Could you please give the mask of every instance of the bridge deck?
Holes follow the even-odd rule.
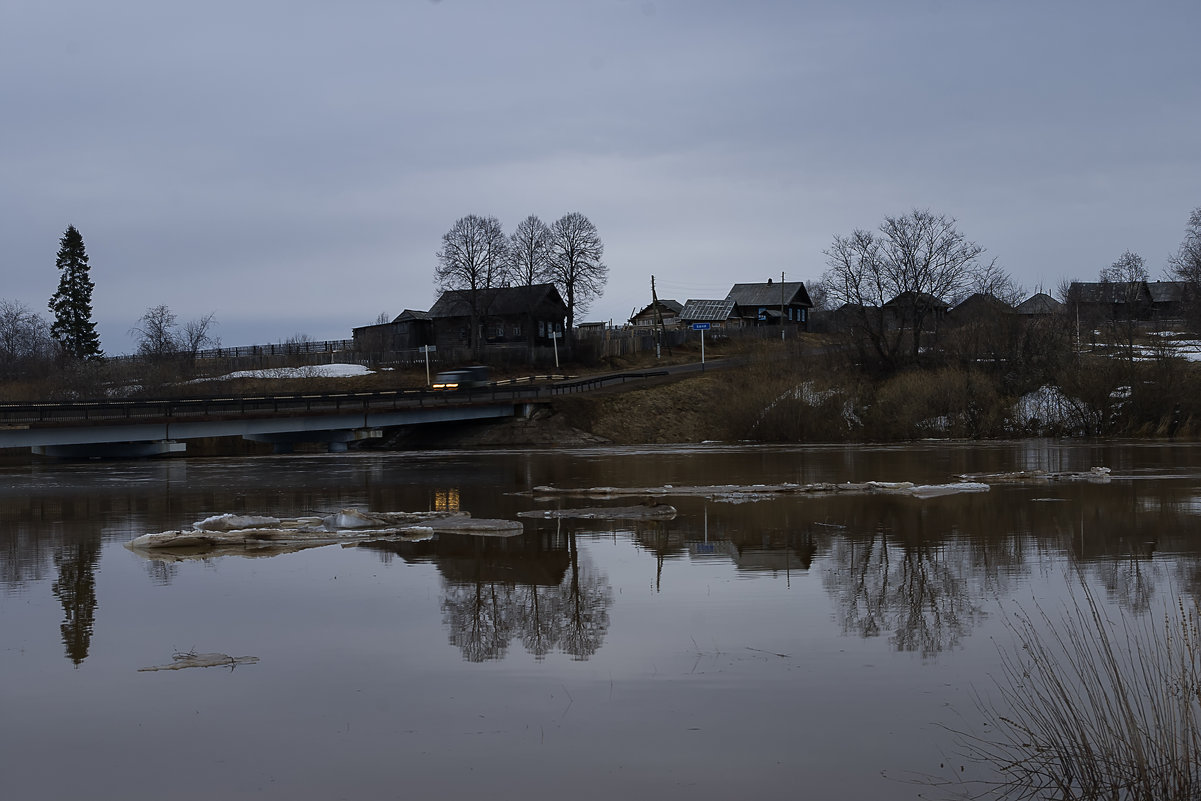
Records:
[[[252,437],[293,435],[299,440],[314,432],[346,431],[513,416],[518,407],[567,393],[584,392],[633,381],[640,382],[666,375],[667,371],[612,374],[540,384],[514,382],[460,391],[402,390],[238,396],[208,396],[145,400],[112,400],[59,403],[0,404],[0,448],[81,446],[105,443],[169,441],[222,436]]]

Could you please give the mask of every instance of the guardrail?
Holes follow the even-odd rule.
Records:
[[[216,397],[206,396],[151,400],[114,400],[59,403],[0,404],[0,426],[12,427],[85,425],[118,421],[189,420],[238,417],[272,417],[317,413],[332,414],[378,410],[478,404],[482,403],[534,401],[549,396],[589,391],[607,386],[666,375],[666,371],[615,374],[572,380],[564,376],[535,376],[499,381],[489,386],[451,391],[413,389],[360,392],[285,394]]]

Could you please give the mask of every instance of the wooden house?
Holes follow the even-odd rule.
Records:
[[[1023,301],[1014,308],[1015,313],[1024,317],[1046,317],[1060,313],[1063,309],[1063,304],[1056,300],[1046,293],[1040,292]]]
[[[922,332],[937,332],[949,310],[949,305],[938,297],[924,292],[907,291],[898,295],[883,305],[887,327],[896,328],[915,329],[919,320]]]
[[[769,278],[765,283],[741,283],[733,285],[726,298],[735,302],[738,314],[745,326],[792,325],[807,331],[810,310],[813,305],[803,282],[783,282],[775,283]]]
[[[648,329],[656,325],[661,318],[664,328],[675,328],[679,323],[680,314],[683,310],[683,305],[672,299],[660,299],[649,304],[630,318],[629,323],[637,329]]]
[[[353,328],[352,333],[355,349],[361,353],[380,354],[415,349],[425,345],[433,344],[432,322],[427,312],[407,309],[390,322]]]
[[[1013,307],[989,293],[977,292],[967,297],[947,313],[947,325],[957,326],[984,323],[1003,318],[1013,313]]]
[[[487,344],[524,343],[534,346],[551,346],[553,332],[562,333],[567,310],[554,284],[546,283],[536,285],[479,290],[476,294],[476,322],[479,327],[477,340],[471,336],[472,309],[471,296],[466,290],[447,290],[428,311],[433,327],[434,345],[451,347],[465,347],[473,345],[476,341]]]

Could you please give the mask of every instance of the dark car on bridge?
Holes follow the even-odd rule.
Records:
[[[490,369],[485,366],[470,366],[437,373],[431,386],[433,390],[447,391],[468,389],[491,386]]]

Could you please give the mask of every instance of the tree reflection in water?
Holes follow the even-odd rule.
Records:
[[[843,631],[865,637],[888,634],[895,649],[930,656],[957,645],[984,614],[980,596],[970,590],[967,578],[973,570],[970,549],[966,542],[905,544],[889,542],[883,533],[865,539],[837,537],[831,543],[830,556],[836,567],[823,575],[826,588],[835,601]]]
[[[77,667],[85,660],[88,654],[94,624],[96,607],[95,570],[99,555],[101,543],[98,536],[65,543],[55,554],[54,560],[59,576],[52,585],[52,591],[63,607],[64,619],[60,629],[67,655]]]
[[[612,592],[607,577],[597,572],[590,562],[579,553],[575,532],[565,534],[528,536],[503,542],[476,537],[468,554],[460,548],[433,556],[443,574],[444,596],[442,604],[443,621],[449,630],[449,641],[460,649],[465,660],[474,662],[504,658],[513,639],[519,639],[523,647],[539,661],[557,649],[578,660],[586,660],[600,649],[608,628]],[[455,541],[445,540],[452,549]]]

